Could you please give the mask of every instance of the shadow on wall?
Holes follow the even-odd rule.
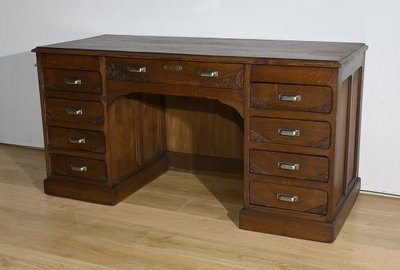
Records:
[[[43,139],[41,119],[40,104],[37,76],[35,54],[29,51],[0,57],[0,143],[12,144],[37,147],[43,147]]]

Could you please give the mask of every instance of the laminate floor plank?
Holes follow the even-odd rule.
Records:
[[[335,243],[328,244],[253,232],[238,229],[238,212],[242,203],[242,184],[241,180],[169,171],[116,206],[112,207],[50,196],[43,193],[42,180],[45,176],[44,151],[5,145],[0,145],[0,269],[189,269],[372,269],[397,269],[400,264],[400,199],[380,196],[360,194],[352,211]]]

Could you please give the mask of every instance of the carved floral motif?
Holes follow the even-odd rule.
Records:
[[[236,89],[243,89],[243,78],[244,74],[243,70],[240,70],[237,72],[230,73],[220,77],[200,81],[200,86],[207,87],[217,88]]]
[[[272,107],[270,106],[269,105],[262,102],[253,96],[251,96],[250,99],[250,106],[254,108],[261,109],[268,109]]]
[[[253,163],[251,163],[249,168],[250,172],[250,173],[259,174],[267,174],[267,172],[262,169],[255,164]]]
[[[262,142],[271,142],[271,140],[259,134],[252,130],[250,130],[250,139],[251,141]]]
[[[323,148],[325,149],[329,147],[330,143],[330,136],[328,136],[324,138],[318,142],[312,145],[312,147],[319,148]]]
[[[324,205],[321,205],[312,209],[307,210],[306,212],[310,213],[323,215],[326,214],[327,205],[326,204],[322,204]]]

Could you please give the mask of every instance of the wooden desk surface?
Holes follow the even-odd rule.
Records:
[[[359,43],[322,42],[308,41],[257,40],[253,39],[233,39],[211,38],[169,37],[139,36],[111,35],[103,35],[94,37],[39,47],[34,50],[36,52],[50,52],[55,49],[58,50],[62,49],[77,50],[79,53],[90,54],[102,52],[105,56],[116,52],[134,54],[167,54],[177,56],[206,56],[244,58],[243,61],[256,59],[264,64],[266,60],[274,61],[273,64],[287,64],[289,59],[291,65],[308,65],[303,61],[308,61],[310,65],[330,67],[337,67],[351,59],[354,54],[359,52],[363,52],[368,48],[365,44]]]

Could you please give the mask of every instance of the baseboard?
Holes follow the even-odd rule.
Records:
[[[367,190],[360,190],[360,193],[365,194],[376,196],[380,196],[392,198],[400,199],[400,194],[395,194],[380,192],[371,191]]]

